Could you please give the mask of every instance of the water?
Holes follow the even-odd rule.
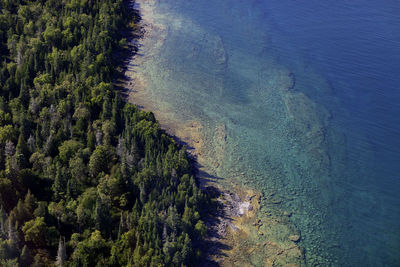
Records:
[[[196,121],[202,125],[201,135],[206,138],[203,163],[211,173],[227,180],[234,180],[256,187],[266,194],[263,213],[271,209],[270,198],[281,200],[278,209],[293,212],[292,220],[301,233],[308,265],[335,266],[393,266],[400,265],[400,184],[400,3],[393,0],[374,1],[358,0],[354,1],[250,0],[202,1],[176,0],[155,2],[148,1],[144,6],[152,6],[155,33],[144,43],[135,68],[138,93],[132,96],[178,128]]]

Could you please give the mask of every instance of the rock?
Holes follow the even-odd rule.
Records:
[[[300,236],[298,235],[291,235],[290,234],[289,239],[294,242],[298,242],[300,240]]]
[[[280,204],[281,202],[281,200],[275,199],[274,198],[271,202],[274,204]]]
[[[283,215],[289,217],[293,214],[292,213],[287,211],[284,211]]]
[[[265,263],[265,267],[273,267],[275,263],[276,262],[272,259],[268,259],[270,258],[266,259]]]
[[[240,229],[237,227],[239,226],[234,225],[236,224],[230,223],[229,225],[232,231],[235,232]]]
[[[237,212],[239,216],[243,215],[254,208],[252,206],[250,203],[251,202],[239,202],[238,207],[237,206],[238,211]]]

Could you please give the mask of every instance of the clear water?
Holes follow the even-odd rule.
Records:
[[[256,187],[265,193],[264,213],[269,209],[271,197],[281,200],[277,208],[293,212],[292,220],[301,233],[308,266],[400,266],[400,87],[400,2],[393,0],[374,1],[360,0],[319,1],[315,0],[228,0],[212,1],[176,0],[144,3],[153,6],[155,22],[163,25],[147,45],[143,44],[142,55],[134,69],[145,85],[141,97],[147,99],[148,107],[181,125],[191,121],[201,122],[206,138],[210,172],[226,180],[233,179]],[[221,140],[218,134],[221,124],[227,135]]]

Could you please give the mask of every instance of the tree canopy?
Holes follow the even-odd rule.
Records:
[[[193,167],[184,148],[180,146],[160,128],[152,113],[141,111],[135,106],[124,101],[114,87],[113,80],[116,70],[115,52],[126,43],[120,32],[132,23],[132,14],[123,0],[0,0],[0,266],[193,266],[201,253],[197,244],[207,232],[203,219],[209,201],[197,186],[193,174]]]

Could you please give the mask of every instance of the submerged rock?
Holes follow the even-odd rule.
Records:
[[[289,239],[294,242],[298,242],[300,240],[300,236],[298,235],[291,235],[290,234]]]
[[[284,211],[283,215],[289,217],[293,214],[292,213],[287,211]]]

